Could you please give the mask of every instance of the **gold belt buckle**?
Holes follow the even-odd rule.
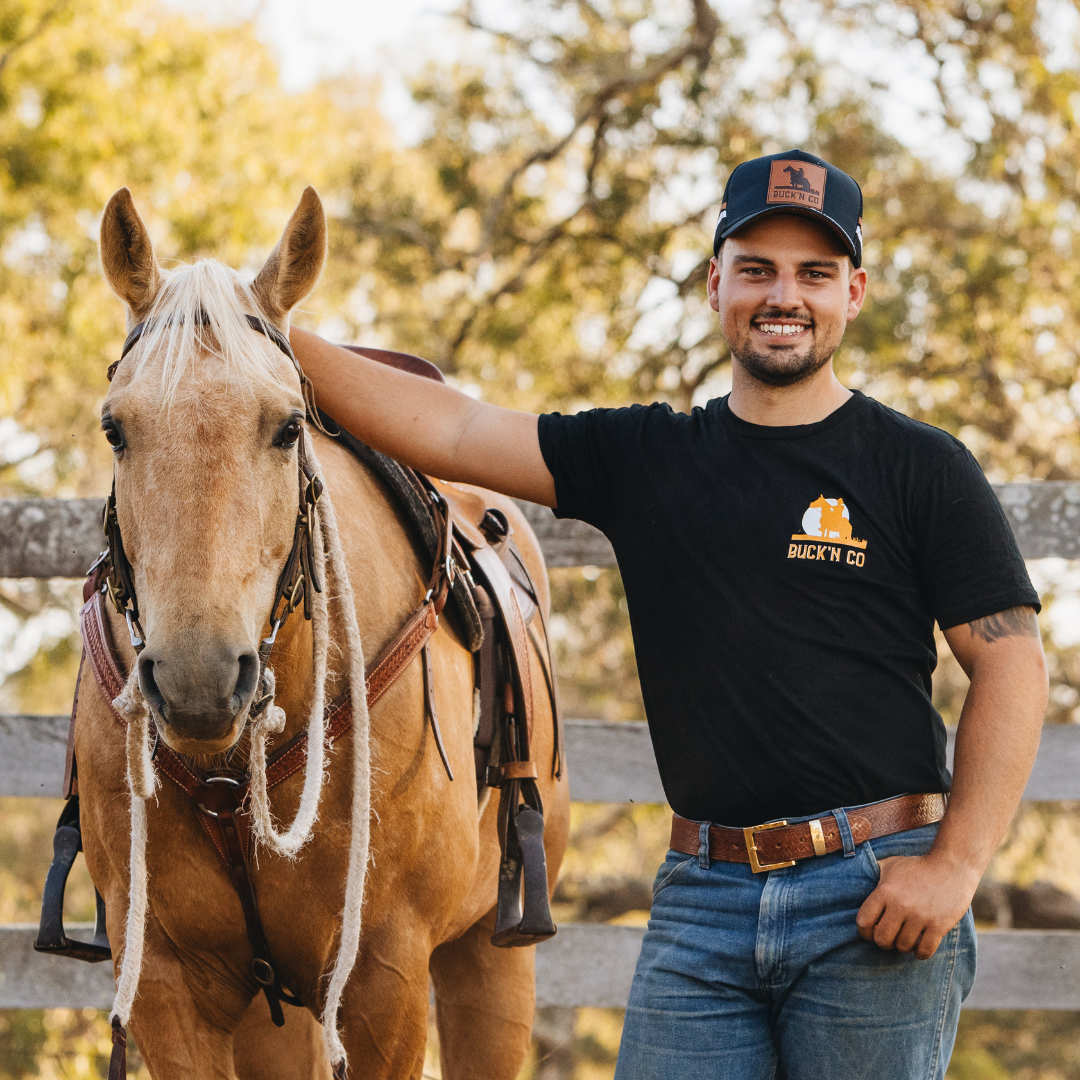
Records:
[[[789,867],[795,865],[795,860],[786,861],[769,864],[764,864],[759,861],[755,840],[755,832],[783,827],[789,823],[785,820],[773,822],[743,829],[745,846],[749,857],[751,868],[754,873]]]

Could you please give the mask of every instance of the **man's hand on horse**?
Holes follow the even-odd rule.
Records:
[[[980,873],[943,853],[932,851],[924,856],[896,856],[880,860],[880,882],[861,907],[856,920],[860,935],[883,949],[906,953],[914,951],[918,960],[927,959],[934,954],[942,940],[964,915],[978,886]]]

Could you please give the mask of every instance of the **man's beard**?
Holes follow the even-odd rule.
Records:
[[[834,349],[820,349],[813,343],[805,354],[791,357],[789,349],[779,353],[753,351],[747,344],[731,349],[735,358],[750,376],[769,386],[784,387],[797,383],[813,375],[832,359]]]

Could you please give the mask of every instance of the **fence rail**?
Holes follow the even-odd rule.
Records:
[[[967,1008],[1080,1009],[1080,931],[995,930],[979,933],[979,972]],[[101,499],[0,501],[0,577],[80,577],[101,548]],[[537,1005],[615,1007],[625,1005],[643,929],[629,926],[563,924],[557,937],[537,948]],[[607,803],[662,803],[664,798],[645,724],[568,720],[565,731],[572,800]],[[114,985],[108,965],[86,965],[33,953],[34,926],[0,926],[0,1008],[108,1007]],[[1080,483],[1005,484],[995,488],[1025,558],[1080,558]],[[60,792],[68,716],[0,715],[0,796],[54,796]],[[605,536],[582,522],[557,520],[547,508],[522,503],[551,567],[615,566],[614,554]],[[1036,765],[1023,797],[1030,800],[1080,799],[1080,726],[1045,727]]]
[[[0,499],[0,578],[37,577],[81,577],[103,546],[101,523],[103,499]],[[1080,482],[1045,482],[998,485],[994,486],[1025,558],[1035,559],[1047,557],[1080,558]],[[612,547],[604,535],[584,522],[556,519],[550,510],[532,503],[520,503],[539,539],[549,567],[598,566],[616,566]]]
[[[991,930],[978,933],[978,976],[965,1008],[1080,1010],[1080,931]],[[556,937],[538,946],[536,958],[537,1002],[538,1007],[625,1007],[644,928],[633,926],[562,924]],[[0,1008],[109,1008],[115,991],[109,963],[92,965],[32,952],[37,926],[19,924],[0,927]],[[93,923],[68,925],[70,936],[91,940]]]
[[[565,744],[571,800],[592,803],[662,803],[666,802],[646,723],[570,719],[565,721]],[[28,796],[55,797],[61,794],[69,715],[0,714],[0,796]],[[1052,725],[1044,727],[1037,760],[1022,798],[1031,801],[1080,799],[1080,726]],[[948,729],[947,759],[951,769],[955,730]]]

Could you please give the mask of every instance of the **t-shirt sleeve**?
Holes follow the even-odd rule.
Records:
[[[632,408],[618,409],[596,409],[570,415],[556,413],[542,414],[539,418],[538,435],[542,455],[554,480],[557,503],[555,517],[580,519],[602,529],[609,519],[618,490],[621,467],[625,467],[629,424]]]
[[[927,483],[918,500],[916,515],[922,580],[935,618],[943,630],[1018,606],[1032,606],[1037,612],[1041,606],[1003,509],[972,454],[965,447],[955,452]]]

